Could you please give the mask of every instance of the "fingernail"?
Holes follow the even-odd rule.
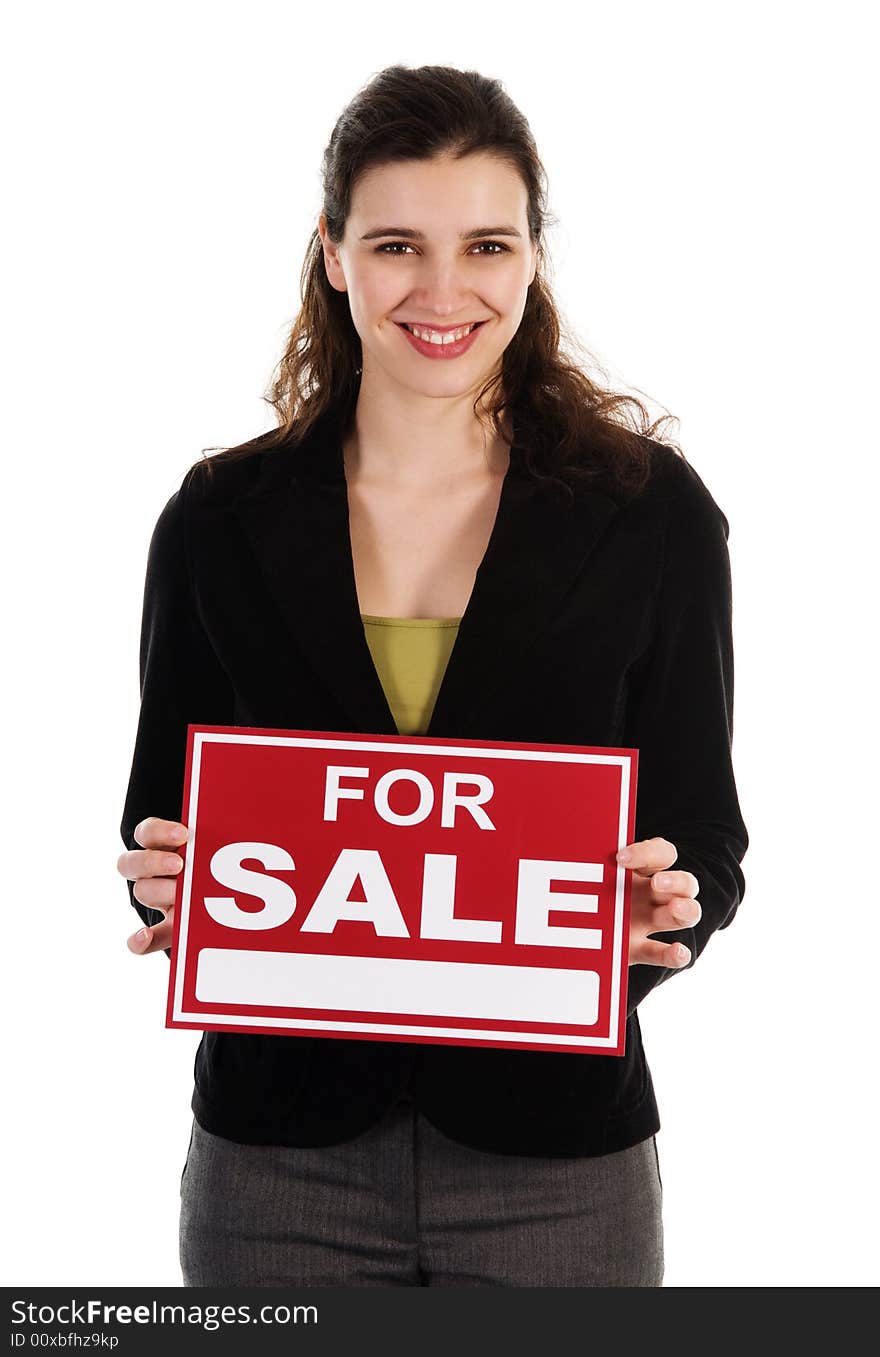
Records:
[[[625,848],[618,851],[617,857],[618,862],[626,864],[632,860],[633,855],[630,849]]]
[[[686,947],[679,945],[678,948],[678,955],[679,963],[683,965],[690,960],[690,952]]]
[[[135,934],[134,940],[137,947],[141,949],[149,944],[151,936],[150,930],[148,928],[144,927]]]

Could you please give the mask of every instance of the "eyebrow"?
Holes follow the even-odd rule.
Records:
[[[508,225],[479,227],[459,234],[459,238],[464,241],[477,239],[486,236],[508,236],[521,238],[521,234],[515,227]],[[383,226],[372,229],[360,237],[361,240],[370,240],[386,236],[398,236],[408,239],[421,241],[425,239],[424,233],[408,228]]]

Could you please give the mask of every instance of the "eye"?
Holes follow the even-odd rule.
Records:
[[[378,246],[375,252],[380,253],[390,252],[397,253],[398,248],[411,248],[409,242],[403,241],[394,241]],[[476,242],[477,249],[485,246],[489,246],[493,247],[493,255],[496,250],[501,253],[506,252],[510,252],[509,247],[501,242],[488,240],[484,241]]]

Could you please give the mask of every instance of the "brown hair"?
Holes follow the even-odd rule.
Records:
[[[482,399],[495,434],[508,442],[499,412],[509,411],[529,475],[568,489],[571,479],[608,477],[612,487],[625,493],[638,491],[648,477],[652,440],[659,426],[676,417],[667,414],[650,424],[646,406],[634,396],[615,393],[596,384],[583,369],[590,364],[607,374],[564,325],[541,268],[548,265],[543,243],[545,227],[556,218],[546,208],[546,177],[528,122],[498,82],[475,71],[432,65],[413,68],[395,64],[380,71],[351,100],[338,119],[322,158],[323,205],[329,239],[341,242],[356,181],[367,169],[392,162],[428,159],[442,153],[460,158],[479,151],[501,158],[518,170],[526,187],[529,236],[538,249],[537,267],[517,333],[503,354],[499,372],[487,380],[474,403],[474,415]],[[350,314],[347,294],[334,289],[327,278],[320,235],[316,227],[309,240],[300,280],[301,306],[265,400],[275,409],[278,427],[239,445],[222,449],[206,463],[243,457],[254,452],[297,443],[328,410],[347,429],[354,413],[360,381],[361,345]],[[561,350],[563,336],[568,349],[587,359],[583,366]]]

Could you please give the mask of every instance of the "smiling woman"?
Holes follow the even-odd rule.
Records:
[[[180,1254],[185,1285],[661,1286],[663,1271],[662,1199],[655,1140],[660,1121],[636,1010],[652,989],[684,970],[733,918],[745,889],[740,865],[748,843],[731,763],[733,668],[727,520],[687,460],[658,440],[639,401],[604,390],[562,349],[560,316],[545,279],[543,169],[527,122],[496,80],[450,67],[391,67],[379,73],[341,113],[324,155],[323,205],[306,253],[300,309],[270,394],[278,427],[194,464],[160,516],[149,548],[142,623],[140,720],[121,829],[131,900],[147,927],[132,951],[171,949],[188,723],[637,749],[639,779],[632,870],[625,1050],[621,1057],[432,1040],[397,1041],[207,1029],[196,1054],[193,1134],[181,1183]],[[366,1009],[382,1009],[381,974],[358,966]],[[293,950],[280,958],[291,973],[316,981]],[[488,898],[480,917],[499,921]],[[521,795],[523,823],[535,816]]]
[[[275,410],[278,427],[232,447],[206,449],[201,464],[209,475],[215,464],[267,449],[296,445],[329,409],[340,416],[348,449],[361,443],[361,466],[417,478],[426,492],[438,463],[465,471],[503,462],[514,424],[521,438],[526,472],[536,481],[561,493],[578,482],[603,483],[623,494],[638,493],[650,476],[648,444],[673,417],[652,419],[637,396],[613,391],[598,381],[602,366],[566,328],[546,279],[546,232],[553,219],[547,207],[546,175],[528,124],[496,80],[450,68],[391,66],[380,73],[348,104],[335,125],[323,160],[323,208],[307,248],[301,276],[302,302],[266,400]],[[420,402],[419,448],[388,450],[386,427],[371,432],[374,377],[380,370],[400,401],[408,391]],[[441,412],[419,392],[424,379],[444,401],[439,424],[423,417]],[[443,334],[477,322],[475,336],[449,343]],[[468,456],[459,460],[450,445],[471,447]]]

